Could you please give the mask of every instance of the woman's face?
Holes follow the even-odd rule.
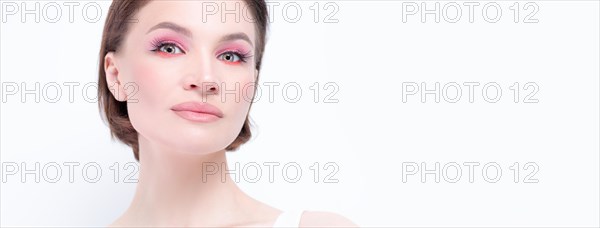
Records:
[[[120,91],[112,94],[122,101],[126,96],[130,121],[139,134],[154,144],[178,151],[205,154],[222,150],[235,140],[241,129],[248,113],[251,101],[254,95],[254,83],[258,72],[255,69],[255,28],[245,10],[247,6],[243,1],[212,1],[208,2],[183,0],[184,1],[153,1],[142,7],[131,22],[123,43],[117,53],[109,53],[105,59],[111,67],[107,72],[108,85],[114,85],[116,79]],[[222,112],[222,116],[203,114],[190,110],[191,106],[173,107],[186,102],[201,104],[207,103],[217,108]],[[237,15],[227,14],[225,18],[221,18],[224,9],[237,9]],[[212,86],[217,90],[209,90]]]

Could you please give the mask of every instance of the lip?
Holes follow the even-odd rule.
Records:
[[[181,117],[188,120],[198,122],[210,122],[215,121],[223,117],[223,112],[216,107],[212,105],[207,103],[193,102],[184,102],[186,103],[181,103],[171,107],[171,110]]]

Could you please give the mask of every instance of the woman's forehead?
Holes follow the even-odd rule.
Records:
[[[159,24],[170,23],[184,29],[179,31],[188,33],[193,36],[205,37],[214,36],[222,36],[228,34],[241,32],[247,34],[250,38],[255,37],[255,25],[247,5],[244,1],[199,1],[195,0],[169,1],[159,0],[157,1],[152,1],[140,9],[133,21],[135,21],[140,32],[146,32]]]

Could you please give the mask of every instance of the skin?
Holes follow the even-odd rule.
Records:
[[[245,19],[238,22],[232,19],[221,21],[219,15],[202,20],[202,1],[153,1],[142,8],[135,17],[139,21],[131,24],[120,49],[105,56],[105,70],[112,94],[117,100],[126,101],[131,122],[139,134],[140,171],[136,193],[128,209],[110,227],[135,226],[197,226],[228,227],[271,226],[282,211],[247,196],[226,173],[223,180],[220,171],[213,175],[202,175],[208,164],[227,164],[225,149],[237,136],[248,113],[253,90],[240,90],[240,99],[236,101],[234,95],[228,95],[222,100],[223,85],[231,91],[238,82],[241,88],[255,82],[258,73],[255,69],[254,49],[256,34],[253,24]],[[174,105],[188,101],[207,102],[219,108],[225,114],[218,121],[207,123],[192,122],[177,115],[170,109]],[[304,227],[317,226],[357,226],[341,215],[326,212],[308,211],[303,214],[300,225]],[[237,54],[223,54],[231,49],[249,55],[245,62],[240,61]],[[216,83],[215,91],[207,90],[203,83]],[[234,1],[225,1],[229,9],[235,8]],[[223,39],[231,34],[237,34],[235,39]],[[240,34],[247,36],[250,41],[242,39]]]

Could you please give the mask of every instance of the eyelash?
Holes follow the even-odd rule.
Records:
[[[227,51],[223,52],[217,56],[221,56],[226,54],[230,54],[237,55],[240,60],[240,62],[246,63],[248,59],[252,57],[252,55],[250,55],[250,52],[243,53],[239,51],[235,50],[229,50],[231,51]]]
[[[162,48],[165,46],[170,45],[175,47],[179,49],[184,54],[186,53],[182,47],[181,46],[174,42],[168,41],[164,41],[156,40],[152,42],[153,49],[151,51],[155,52],[159,52],[161,48]]]
[[[186,53],[182,47],[181,49],[181,46],[174,42],[168,41],[164,41],[156,40],[152,42],[153,49],[151,51],[155,52],[159,52],[161,48],[165,47],[163,46],[171,45],[181,50],[181,51],[184,55]],[[226,54],[230,54],[237,55],[237,56],[240,60],[240,62],[246,63],[248,59],[252,57],[252,55],[250,55],[250,52],[243,53],[239,51],[235,50],[231,50],[229,51],[225,51],[217,56],[221,56]]]

